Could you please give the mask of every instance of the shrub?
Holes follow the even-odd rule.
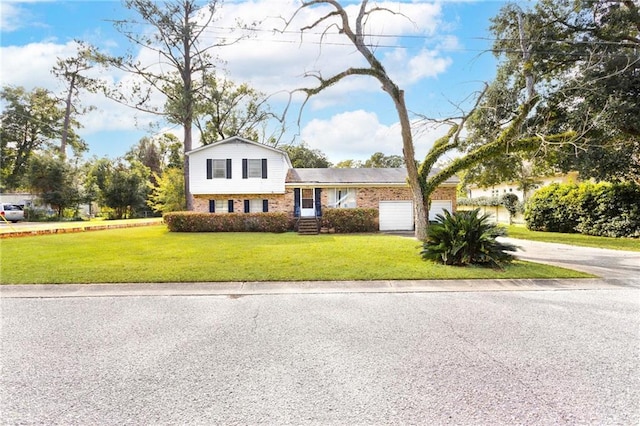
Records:
[[[378,231],[378,210],[371,208],[362,208],[344,209],[335,208],[323,210],[322,226],[333,230],[338,233],[374,232]]]
[[[173,232],[269,232],[278,233],[285,232],[290,229],[290,219],[286,213],[231,213],[219,214],[192,212],[170,212],[163,216],[164,220],[167,225],[169,230]]]
[[[532,230],[552,232],[578,232],[589,235],[615,237],[640,237],[640,187],[633,183],[619,183],[615,184],[607,183],[594,184],[587,182],[579,185],[571,184],[554,184],[539,190],[528,201],[525,211],[525,219],[528,228]]]
[[[474,206],[498,206],[502,204],[500,197],[496,197],[480,196],[482,197],[470,198],[457,198],[457,205]]]
[[[471,264],[501,268],[505,264],[510,262],[514,259],[513,255],[506,252],[515,252],[518,248],[512,244],[501,243],[496,240],[496,237],[507,235],[505,229],[490,222],[488,214],[480,215],[480,208],[470,211],[459,211],[453,214],[446,210],[441,214],[436,215],[437,222],[429,226],[425,243],[421,252],[423,259],[430,260],[447,265],[464,266]]]
[[[51,222],[59,220],[56,214],[53,210],[48,210],[40,208],[25,207],[24,211],[25,217],[28,221],[33,222]]]
[[[630,183],[609,184],[602,183],[597,185],[589,185],[589,189],[583,197],[581,205],[582,215],[577,230],[583,234],[612,237],[640,237],[640,186]]]
[[[510,193],[505,193],[501,198],[501,203],[509,213],[509,224],[512,224],[513,218],[518,212],[520,206],[518,198],[516,194]]]
[[[575,233],[580,219],[580,194],[579,187],[574,184],[567,184],[563,185],[555,183],[537,190],[529,199],[525,208],[524,217],[528,229],[536,231],[554,232]]]

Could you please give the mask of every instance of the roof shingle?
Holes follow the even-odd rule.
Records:
[[[289,170],[286,181],[287,184],[295,183],[316,184],[356,184],[373,185],[378,184],[399,185],[403,185],[407,184],[407,172],[405,168],[294,168]],[[451,184],[457,184],[459,180],[455,176],[449,179],[444,183]],[[436,173],[439,170],[434,169],[431,174]]]

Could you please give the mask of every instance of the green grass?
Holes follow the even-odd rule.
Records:
[[[640,239],[600,237],[577,234],[531,231],[523,226],[513,225],[507,227],[509,237],[528,240],[545,242],[558,243],[580,246],[602,248],[617,250],[640,251]]]
[[[586,277],[590,275],[550,266],[521,262],[517,262],[502,271],[474,267],[464,268],[448,267],[424,261],[419,256],[420,245],[415,239],[388,235],[334,235],[300,236],[294,233],[276,234],[254,233],[169,233],[164,225],[146,227],[5,239],[0,241],[1,279],[2,284],[37,283],[193,282],[240,281],[362,280],[534,278]]]

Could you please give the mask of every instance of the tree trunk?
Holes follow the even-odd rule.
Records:
[[[64,162],[66,159],[66,149],[70,123],[72,100],[73,91],[75,87],[76,74],[73,74],[69,85],[69,89],[66,100],[64,121],[61,138],[60,149],[60,157]]]
[[[192,4],[188,2],[183,2],[184,12],[184,30],[182,38],[184,57],[183,69],[181,71],[183,83],[183,89],[182,100],[185,111],[183,116],[184,136],[184,183],[186,207],[188,211],[194,210],[192,195],[190,191],[189,176],[189,160],[186,153],[192,150],[193,101],[193,96],[191,54],[191,35],[189,29],[192,24],[189,20]]]
[[[187,155],[184,155],[184,187],[186,203],[186,207],[188,211],[192,211],[194,209],[192,196],[190,191],[189,176],[189,159]],[[192,149],[192,131],[191,124],[184,123],[184,150],[185,154]]]
[[[422,241],[426,238],[426,234],[428,223],[428,203],[425,199],[418,178],[418,172],[412,135],[411,125],[404,98],[404,91],[399,89],[394,85],[392,87],[385,85],[385,89],[393,98],[398,115],[401,127],[401,134],[403,145],[403,154],[408,176],[408,181],[411,191],[414,203],[414,209],[415,237]]]

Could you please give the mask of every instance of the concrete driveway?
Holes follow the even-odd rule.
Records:
[[[606,280],[617,280],[635,284],[640,284],[640,252],[635,252],[576,246],[553,243],[539,242],[509,238],[502,238],[501,240],[520,246],[522,250],[517,252],[517,257],[529,261],[554,265],[593,274]]]

